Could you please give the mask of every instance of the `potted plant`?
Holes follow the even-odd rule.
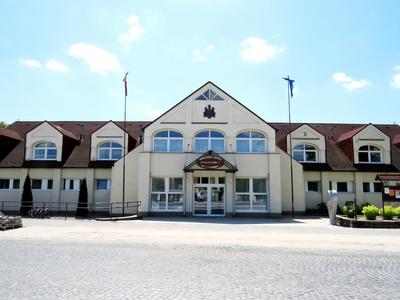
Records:
[[[394,207],[390,205],[386,206],[384,206],[384,211],[381,207],[381,209],[379,209],[379,215],[383,217],[384,220],[392,220],[393,218],[396,214]]]
[[[367,220],[374,220],[377,218],[375,217],[379,215],[379,209],[376,207],[372,205],[367,205],[369,206],[364,206],[362,210],[363,215],[364,215]]]

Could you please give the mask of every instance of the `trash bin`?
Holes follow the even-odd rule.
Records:
[[[327,202],[327,207],[331,225],[336,225],[336,217],[338,200],[337,195],[337,191],[335,190],[328,190],[329,198]]]

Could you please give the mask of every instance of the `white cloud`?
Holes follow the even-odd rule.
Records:
[[[371,83],[368,80],[364,79],[356,80],[342,72],[337,72],[332,75],[332,79],[341,85],[341,86],[350,91],[358,89],[365,87]]]
[[[33,59],[29,59],[21,58],[19,60],[20,64],[26,67],[33,69],[39,69],[43,67],[41,63],[38,61]]]
[[[140,26],[139,21],[139,17],[135,15],[132,15],[127,18],[127,22],[130,26],[127,32],[125,32],[121,33],[118,39],[120,43],[124,44],[128,44],[135,41],[140,40],[144,32],[144,29]]]
[[[121,87],[121,90],[115,90],[117,89],[110,90],[108,94],[109,94],[109,96],[113,97],[120,98],[124,97],[124,93]]]
[[[395,71],[396,71],[400,72],[400,65],[396,66],[392,69]]]
[[[48,70],[56,72],[69,72],[69,67],[54,59],[49,59],[46,63],[45,65]]]
[[[105,75],[109,72],[121,72],[121,66],[116,56],[105,50],[96,46],[81,42],[80,43],[76,43],[70,46],[69,50],[69,54],[73,57],[78,59],[82,59],[88,64],[91,71],[97,73],[101,75]]]
[[[391,81],[391,86],[394,88],[400,88],[400,74],[395,74],[397,75],[394,75]]]
[[[266,41],[258,37],[249,37],[244,39],[241,45],[242,50],[240,54],[241,58],[243,61],[259,63],[264,62],[270,59],[284,51],[286,49],[283,47],[279,47],[267,44]]]
[[[208,54],[212,52],[214,49],[215,48],[214,45],[209,45],[203,49],[199,49],[197,48],[192,51],[193,56],[193,60],[199,62],[203,62],[207,60],[207,58]]]

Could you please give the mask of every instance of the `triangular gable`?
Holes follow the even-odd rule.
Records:
[[[198,170],[213,170],[224,171],[233,173],[239,171],[236,167],[219,155],[210,149],[209,151],[205,153],[185,167],[183,172],[192,172]]]
[[[271,125],[262,118],[248,108],[223,90],[212,82],[210,80],[199,88],[183,99],[163,114],[150,123],[146,125],[143,129],[145,129],[155,123],[161,120],[164,120],[166,115],[169,114],[184,102],[194,96],[196,96],[196,98],[195,99],[199,97],[205,93],[209,90],[211,90],[222,99],[225,100],[226,97],[230,98],[230,99],[238,104],[247,111],[249,112],[261,121],[269,126],[274,130],[275,130]],[[207,90],[203,91],[206,86]]]

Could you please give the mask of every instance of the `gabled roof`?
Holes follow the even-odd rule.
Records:
[[[145,126],[144,129],[157,121],[163,117],[175,108],[188,99],[209,84],[213,85],[213,86],[221,91],[234,101],[240,105],[242,107],[254,115],[263,122],[269,125],[273,128],[273,126],[258,115],[247,107],[218,86],[211,81],[208,81],[189,95],[180,101],[175,105],[168,110],[157,118]]]
[[[334,171],[354,171],[389,172],[400,171],[400,147],[394,145],[395,141],[399,141],[400,139],[395,140],[395,136],[400,136],[400,127],[397,125],[377,124],[342,124],[334,123],[330,124],[326,123],[293,123],[291,126],[292,132],[303,125],[307,125],[319,132],[325,137],[326,149],[326,164],[315,164],[303,163],[303,169],[311,171],[326,171],[328,168]],[[379,164],[354,164],[350,158],[342,144],[351,138],[369,125],[376,127],[380,131],[389,136],[392,142],[391,149],[391,153],[392,161],[391,165]],[[283,151],[287,151],[287,137],[290,128],[288,123],[270,123],[276,130],[276,143]]]
[[[49,124],[64,135],[78,142],[78,143],[71,141],[74,145],[71,153],[63,162],[57,162],[57,167],[83,168],[92,167],[111,167],[110,163],[106,166],[103,164],[93,165],[90,161],[90,134],[98,129],[109,121],[48,121]],[[25,140],[21,138],[14,148],[0,161],[0,167],[5,167],[14,168],[26,166],[27,162],[25,162]],[[20,137],[25,137],[26,133],[43,123],[42,121],[17,121],[10,125],[8,129],[17,133]],[[134,139],[135,142],[140,140],[142,129],[149,122],[137,122],[127,121],[126,131],[128,132],[130,138]],[[29,161],[30,167],[55,167],[49,162],[45,163],[37,161]],[[122,128],[123,122],[117,121],[116,125]],[[81,139],[76,139],[82,135]]]

